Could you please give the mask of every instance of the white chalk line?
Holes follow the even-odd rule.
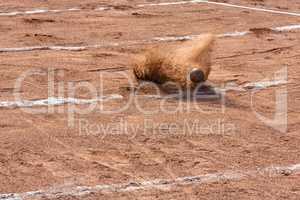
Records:
[[[300,16],[300,13],[290,12],[282,11],[278,10],[274,10],[265,8],[261,8],[245,6],[237,5],[234,4],[217,2],[205,0],[190,0],[192,1],[188,1],[170,2],[162,3],[146,4],[138,5],[138,7],[159,6],[177,5],[188,4],[192,4],[205,3],[217,5],[228,7],[232,7],[237,8],[251,10],[265,12],[277,14],[280,14],[294,16]]]
[[[51,50],[58,51],[82,51],[95,48],[111,47],[115,46],[119,46],[119,43],[105,43],[101,44],[94,45],[78,46],[40,46],[22,47],[4,48],[0,48],[0,53],[18,52],[35,51]]]
[[[216,5],[220,5],[222,6],[238,8],[252,10],[256,11],[269,12],[267,13],[281,14],[285,15],[296,16],[300,17],[300,13],[288,12],[284,11],[274,10],[264,8],[260,8],[244,6],[237,5],[233,4],[217,2],[209,1],[201,1],[204,3],[212,4]],[[202,2],[198,0],[200,3]],[[196,2],[198,1],[196,0],[195,0]]]
[[[272,30],[281,32],[282,30],[282,32],[286,31],[290,31],[300,29],[300,25],[298,24],[294,25],[292,25],[277,27],[272,29]]]
[[[141,4],[136,6],[139,7],[147,7],[158,6],[162,6],[177,5],[181,5],[185,4],[198,3],[202,2],[203,1],[197,2],[196,2],[193,0],[191,1],[185,1],[169,2],[156,3],[146,4]]]
[[[211,87],[211,91],[207,94],[206,95],[205,91],[196,93],[192,93],[192,99],[198,100],[201,99],[219,99],[223,96],[226,95],[226,92],[233,91],[238,92],[257,91],[267,89],[271,87],[277,86],[284,85],[288,83],[286,80],[267,80],[265,81],[252,82],[241,85],[238,85],[234,82],[226,84],[225,87],[221,87],[213,86],[213,84],[207,83],[212,86]],[[152,99],[181,99],[186,97],[186,94],[183,92],[182,94],[174,93],[176,94],[164,95],[138,95],[138,97],[142,97]]]
[[[165,42],[179,41],[192,40],[192,39],[197,37],[200,35],[188,35],[184,36],[174,36],[160,37],[156,37],[152,39],[152,41]],[[218,34],[217,37],[221,38],[230,37],[239,37],[244,36],[251,33],[250,31],[243,31],[241,32],[237,31],[235,32],[230,32],[222,34]],[[294,28],[290,30],[293,30],[300,29],[300,25],[299,28]]]
[[[0,101],[0,108],[15,108],[43,106],[58,106],[66,104],[76,104],[80,105],[85,104],[93,104],[99,102],[114,100],[120,100],[125,98],[120,94],[112,94],[110,95],[104,96],[93,99],[84,99],[72,98],[54,97],[50,97],[46,99],[33,100],[11,101]],[[282,85],[288,82],[285,80],[273,80],[271,81],[264,81],[248,83],[240,86],[236,85],[235,83],[226,85],[225,88],[214,87],[215,91],[215,94],[199,94],[198,97],[201,98],[214,98],[218,97],[223,93],[229,91],[233,91],[244,92],[250,90],[248,89],[255,90],[259,90],[266,89],[270,87]],[[165,96],[159,95],[137,95],[137,97],[141,97],[157,99],[174,98],[181,98],[182,96],[174,94]]]
[[[160,6],[179,5],[188,4],[194,4],[205,3],[223,6],[228,7],[232,7],[236,8],[245,9],[270,13],[287,15],[294,16],[300,16],[300,13],[291,12],[276,10],[269,9],[265,8],[261,8],[245,6],[238,5],[234,4],[217,2],[205,0],[191,0],[189,1],[166,2],[164,3],[146,4],[141,4],[137,5],[137,7],[141,7]],[[52,9],[54,10],[48,9],[37,9],[25,11],[2,12],[0,12],[0,17],[3,16],[8,16],[29,15],[37,14],[54,13],[58,13],[75,11],[79,11],[86,10],[81,8],[73,7],[75,8],[63,9]],[[96,11],[102,11],[109,10],[113,9],[113,7],[99,7],[91,10]]]
[[[115,47],[123,45],[134,45],[150,43],[155,42],[164,42],[181,41],[190,40],[194,38],[200,36],[198,35],[188,35],[184,36],[162,37],[155,37],[149,40],[131,41],[127,41],[118,43],[106,42],[108,43],[103,42],[102,44],[89,45],[83,46],[40,46],[22,47],[4,48],[0,48],[0,53],[20,52],[33,51],[41,51],[45,50],[52,51],[50,50],[57,51],[82,51],[90,49],[94,49],[106,47]],[[294,24],[296,25],[279,26],[281,27],[270,28],[272,31],[280,33],[281,32],[289,32],[295,30],[299,30],[300,28],[300,24]],[[221,38],[228,37],[239,37],[251,34],[251,31],[243,31],[241,32],[238,31],[234,32],[230,32],[222,34],[218,34],[217,37]]]
[[[7,17],[11,16],[28,15],[38,14],[53,13],[73,12],[76,11],[82,11],[83,9],[73,7],[75,8],[63,9],[52,10],[46,9],[37,9],[26,11],[22,11],[4,12],[0,12],[0,17],[3,16],[7,16]],[[111,8],[107,7],[99,7],[92,10],[97,11],[103,11],[108,10]]]
[[[300,164],[295,164],[288,166],[272,166],[264,168],[258,168],[254,170],[250,170],[246,171],[242,170],[230,171],[226,171],[221,173],[217,173],[194,176],[179,177],[174,179],[160,179],[144,181],[141,182],[137,181],[133,181],[121,184],[102,185],[88,186],[75,186],[55,187],[45,190],[32,191],[28,192],[20,193],[0,194],[0,200],[22,200],[34,198],[49,198],[51,199],[65,197],[78,197],[100,192],[105,193],[132,192],[142,190],[170,190],[177,186],[193,185],[192,184],[196,185],[228,181],[235,181],[244,180],[250,177],[258,177],[260,176],[270,178],[281,176],[288,176],[294,174],[298,174],[300,171]]]
[[[243,87],[245,89],[250,89],[259,90],[264,89],[270,87],[286,84],[287,84],[287,81],[285,80],[275,80],[271,81],[265,81],[250,83],[244,84]]]
[[[288,82],[289,81],[281,79],[283,80],[269,80],[254,82],[247,83],[242,85],[238,85],[235,83],[230,83],[225,86],[225,88],[222,88],[218,90],[225,92],[228,91],[237,91],[244,92],[250,90],[261,90],[276,86],[284,85],[288,83]]]
[[[46,99],[34,100],[11,101],[0,101],[0,108],[6,108],[25,107],[44,106],[57,106],[67,104],[91,104],[99,102],[112,100],[123,99],[123,96],[122,96],[118,94],[111,94],[113,95],[104,96],[93,99],[84,99],[72,98],[54,97],[50,97]]]
[[[0,48],[0,52],[24,52],[28,51],[45,50],[54,50],[58,51],[58,50],[75,51],[80,51],[85,50],[89,47],[87,46],[69,46],[71,47],[63,46],[33,46],[31,47],[25,47],[7,48]]]

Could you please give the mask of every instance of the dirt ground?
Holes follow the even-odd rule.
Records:
[[[16,106],[10,107],[0,106],[0,194],[19,193],[57,188],[135,183],[156,180],[173,180],[178,178],[235,171],[243,172],[276,166],[289,166],[300,164],[300,78],[300,30],[274,31],[269,28],[300,24],[300,17],[203,3],[168,5],[139,6],[145,4],[153,4],[177,1],[138,0],[127,1],[85,0],[20,1],[12,0],[0,3],[0,98],[0,102],[15,101],[16,95],[26,100],[46,99],[51,96],[90,99],[95,97],[83,84],[89,84],[100,95],[120,94],[124,98],[104,101],[88,112],[79,114],[78,109],[87,110],[89,105],[78,105],[68,104],[51,107],[40,106],[26,109]],[[249,34],[232,37],[217,37],[212,57],[213,66],[209,82],[219,88],[232,83],[238,86],[265,80],[272,80],[277,72],[287,69],[287,83],[265,88],[254,92],[250,88],[243,91],[227,91],[223,99],[211,98],[196,100],[155,98],[157,91],[150,88],[142,88],[137,95],[132,92],[139,84],[134,80],[131,68],[132,57],[146,48],[158,45],[179,46],[183,41],[163,41],[163,39],[207,33],[222,34],[249,31]],[[200,184],[172,185],[168,188],[161,188],[108,192],[94,192],[83,195],[71,194],[58,197],[44,197],[32,196],[27,199],[235,199],[300,199],[300,172],[296,171],[272,176],[259,175],[247,176],[240,179],[215,181]],[[300,1],[252,0],[231,0],[226,2],[238,5],[300,13]],[[283,131],[267,124],[257,115],[272,119],[276,113],[276,94],[282,90],[287,95],[287,127]],[[87,47],[78,51],[45,49],[38,50],[5,52],[4,48],[38,47],[39,46]],[[20,91],[15,89],[22,74],[35,71],[21,82]],[[24,13],[37,9],[58,10],[62,12]],[[74,95],[70,94],[70,84],[78,87]],[[53,93],[49,92],[49,80],[53,80]],[[6,16],[1,13],[12,13],[17,11],[22,14]],[[128,77],[133,83],[128,82]]]

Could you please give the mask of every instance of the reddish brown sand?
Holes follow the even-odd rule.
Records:
[[[194,35],[209,32],[216,34],[238,31],[256,30],[254,34],[238,37],[219,38],[216,42],[212,58],[213,66],[209,80],[218,86],[232,81],[239,85],[274,77],[274,73],[286,66],[288,73],[288,84],[271,87],[257,92],[254,97],[254,107],[251,107],[251,92],[227,91],[225,101],[225,110],[221,109],[220,100],[204,100],[191,103],[174,99],[163,102],[164,109],[175,110],[181,104],[185,108],[191,105],[190,111],[184,109],[174,113],[168,113],[160,108],[163,99],[140,97],[138,103],[142,109],[154,111],[150,114],[145,114],[133,103],[124,111],[113,114],[106,114],[97,109],[85,115],[75,114],[75,127],[68,126],[68,105],[56,106],[52,113],[44,114],[27,113],[19,108],[1,108],[0,117],[0,193],[16,193],[53,188],[60,186],[90,186],[106,184],[115,184],[158,179],[174,179],[178,177],[202,175],[230,170],[251,170],[272,166],[285,166],[300,163],[300,106],[300,45],[300,30],[278,33],[261,29],[296,24],[300,24],[300,17],[224,7],[208,4],[192,4],[146,7],[137,7],[138,4],[159,2],[155,0],[114,1],[78,0],[27,1],[12,0],[0,3],[0,11],[7,12],[41,9],[54,9],[83,8],[80,11],[11,16],[0,16],[0,48],[36,46],[83,46],[99,44],[105,44],[103,47],[79,51],[56,51],[50,50],[0,53],[0,101],[14,100],[13,93],[16,79],[28,70],[38,70],[45,75],[32,75],[22,84],[21,98],[31,100],[48,98],[47,74],[55,73],[55,88],[63,81],[67,98],[67,82],[76,84],[88,82],[100,90],[99,82],[104,79],[104,94],[122,94],[126,98],[103,103],[105,109],[117,109],[127,103],[131,88],[123,74],[133,77],[130,64],[132,56],[144,49],[157,44],[145,42],[155,37]],[[226,181],[197,185],[175,186],[163,191],[155,189],[107,194],[96,193],[80,197],[65,196],[59,199],[237,199],[300,199],[300,176],[296,172],[287,176],[272,177],[264,176],[254,176],[242,180]],[[286,133],[282,133],[267,125],[257,118],[253,110],[270,119],[274,114],[276,90],[286,88],[288,93],[288,125]],[[300,4],[295,1],[284,1],[284,4],[274,0],[259,1],[241,0],[227,2],[250,6],[262,6],[292,12],[300,12]],[[139,128],[134,131],[120,131],[102,130],[97,134],[97,126],[112,128],[125,123]],[[185,135],[185,122],[191,126],[196,122],[205,128]],[[206,125],[215,126],[220,122],[235,129],[218,132],[218,128],[208,129]],[[76,94],[77,98],[92,98],[91,94],[85,89],[78,89]],[[79,121],[90,124],[90,135],[86,130],[79,127]],[[103,6],[111,8],[102,12],[93,9]],[[148,95],[156,94],[152,89],[141,91]],[[182,42],[168,42],[169,48]],[[159,124],[177,124],[176,128]],[[99,72],[106,72],[101,80]],[[119,47],[106,44],[120,43]]]

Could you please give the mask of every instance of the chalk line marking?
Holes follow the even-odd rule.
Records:
[[[55,106],[67,104],[91,104],[99,102],[112,100],[123,99],[123,96],[122,96],[118,94],[111,94],[113,95],[103,96],[98,98],[92,99],[84,99],[70,98],[54,97],[50,97],[46,99],[34,100],[13,101],[0,101],[0,108],[6,108],[25,107],[44,106]]]
[[[202,1],[197,2],[193,0],[189,1],[185,1],[169,2],[156,3],[146,4],[141,4],[136,6],[139,7],[145,7],[158,6],[162,6],[177,5],[181,5],[186,4],[197,3],[204,2]]]
[[[101,44],[94,45],[80,46],[40,46],[22,47],[4,48],[0,48],[0,53],[13,52],[17,52],[36,51],[48,50],[61,51],[82,51],[95,48],[108,47],[119,46],[119,43],[105,43]]]
[[[217,2],[205,0],[192,0],[190,1],[169,2],[163,3],[143,4],[137,6],[139,7],[158,6],[160,6],[176,5],[189,4],[193,4],[204,3],[217,5],[221,6],[238,8],[243,9],[258,11],[272,13],[276,14],[280,14],[294,16],[300,16],[300,13],[290,12],[282,11],[278,10],[274,10],[265,8],[261,8],[245,6],[238,5],[227,3]]]
[[[210,1],[206,1],[194,0],[196,2],[205,3],[217,5],[229,7],[231,7],[245,9],[257,11],[268,12],[268,13],[281,14],[285,15],[296,16],[300,17],[300,13],[290,12],[283,11],[277,10],[273,10],[264,8],[260,8],[244,6],[232,4],[219,2]]]
[[[287,81],[285,80],[276,80],[272,81],[263,81],[259,82],[249,83],[243,85],[243,88],[248,89],[260,90],[263,89],[270,87],[281,85],[287,84]]]
[[[175,41],[179,41],[192,40],[192,39],[197,37],[200,35],[187,35],[185,36],[179,36],[161,37],[156,37],[152,39],[152,41],[169,42]],[[237,32],[230,32],[222,34],[218,34],[217,37],[221,38],[226,37],[239,37],[244,36],[251,33],[250,31],[244,31],[240,32],[236,31]],[[294,27],[289,31],[293,30],[297,30],[298,28],[299,27]],[[282,30],[285,31],[287,30]],[[278,30],[277,32],[279,32]],[[299,28],[300,30],[300,27]]]
[[[272,30],[282,32],[286,31],[290,31],[300,29],[300,25],[288,25],[290,26],[285,26],[273,28]]]
[[[33,100],[11,101],[0,101],[0,108],[12,108],[24,107],[47,106],[57,106],[67,104],[76,104],[80,105],[85,104],[91,104],[99,102],[114,100],[124,99],[123,95],[117,94],[110,94],[112,95],[103,96],[98,98],[92,99],[84,99],[70,98],[54,97],[50,97],[46,99]],[[263,81],[247,83],[239,86],[235,83],[226,85],[225,88],[219,88],[215,87],[216,91],[216,94],[206,95],[199,95],[200,99],[201,97],[205,98],[205,97],[209,98],[215,95],[221,94],[222,92],[231,91],[235,91],[244,92],[249,90],[261,90],[266,89],[270,87],[282,85],[287,84],[287,80],[272,80],[270,81]],[[181,96],[174,94],[168,96],[154,95],[137,95],[137,97],[143,97],[156,99],[175,98],[179,98],[183,96]]]
[[[0,48],[0,53],[18,52],[35,51],[49,50],[60,51],[84,51],[84,50],[100,48],[107,47],[115,47],[127,44],[130,45],[134,45],[150,43],[155,42],[164,42],[181,41],[190,40],[200,35],[187,35],[185,36],[163,37],[155,37],[149,40],[132,41],[128,41],[117,43],[111,43],[109,42],[100,44],[81,46],[40,46],[22,47],[4,48]],[[287,32],[295,30],[300,30],[300,24],[294,24],[296,25],[291,25],[272,28],[269,30],[273,30],[275,32]],[[221,38],[226,37],[239,37],[247,35],[253,33],[250,31],[244,31],[240,32],[236,31],[237,32],[230,32],[222,34],[217,35],[217,37]]]
[[[223,92],[230,91],[237,91],[244,92],[250,90],[261,90],[276,86],[284,85],[288,83],[288,81],[286,80],[265,80],[267,81],[262,81],[246,83],[240,86],[233,82],[226,85],[225,88],[221,88],[220,91],[225,91]]]
[[[0,12],[0,17],[3,16],[9,17],[10,16],[28,15],[38,14],[53,13],[58,13],[69,12],[80,11],[84,10],[84,9],[73,7],[75,8],[63,9],[52,10],[46,9],[37,9],[26,11],[22,11],[4,12]],[[103,11],[108,10],[111,8],[105,7],[99,7],[92,10],[97,11]]]
[[[276,14],[288,15],[293,16],[300,16],[300,13],[290,12],[277,10],[273,10],[271,9],[254,7],[244,6],[234,4],[218,2],[211,1],[205,0],[191,0],[189,1],[185,1],[169,2],[161,3],[145,4],[141,4],[137,5],[137,7],[141,7],[160,6],[179,5],[188,4],[195,4],[204,3],[217,5],[221,6],[238,8],[243,9],[258,11],[271,13]],[[75,8],[63,9],[57,9],[53,10],[49,9],[37,9],[26,11],[1,12],[0,13],[0,17],[3,16],[8,16],[29,15],[37,14],[54,13],[58,13],[75,11],[79,11],[86,10],[81,8],[73,7]],[[109,10],[113,9],[113,7],[99,7],[90,10],[97,11],[102,11]]]
[[[39,14],[48,13],[57,13],[66,12],[75,11],[79,11],[82,9],[78,8],[69,8],[71,9],[56,10],[40,9],[31,10],[27,11],[20,11],[8,12],[4,12],[0,13],[0,16],[10,16],[27,15]]]
[[[89,47],[87,46],[73,46],[75,47],[69,46],[71,47],[63,46],[33,46],[31,47],[25,47],[7,48],[0,48],[0,52],[24,52],[28,51],[45,50],[54,50],[59,51],[57,50],[74,51],[80,51],[85,50]]]
[[[294,164],[296,165],[284,166],[272,166],[264,168],[257,168],[254,170],[242,171],[244,170],[228,171],[218,173],[208,174],[196,176],[192,176],[180,177],[173,179],[160,179],[144,181],[140,182],[136,181],[129,182],[121,184],[101,185],[91,186],[76,186],[54,187],[46,190],[42,190],[20,193],[0,194],[0,200],[22,200],[34,198],[50,198],[50,199],[66,197],[80,197],[99,192],[105,193],[128,192],[132,192],[142,190],[170,190],[176,186],[180,186],[196,184],[204,184],[217,182],[232,181],[237,181],[249,178],[250,177],[257,177],[261,176],[269,178],[273,177],[284,176],[288,176],[294,174],[298,174],[300,171],[300,164]]]
[[[203,99],[219,99],[223,96],[224,96],[226,92],[231,91],[241,92],[245,92],[253,90],[257,91],[266,89],[272,87],[277,86],[284,85],[288,83],[286,80],[272,80],[268,81],[264,81],[252,82],[241,85],[238,85],[234,82],[226,84],[225,87],[221,87],[213,86],[212,84],[212,91],[206,95],[205,92],[195,94],[195,96],[191,96],[191,99],[198,99],[196,100]],[[176,94],[164,95],[138,95],[136,96],[146,98],[153,99],[181,99],[186,97],[186,93],[178,94],[174,93]]]

